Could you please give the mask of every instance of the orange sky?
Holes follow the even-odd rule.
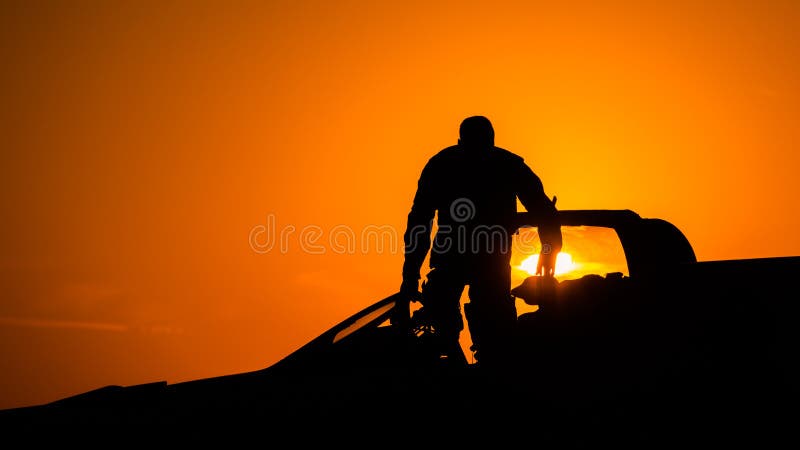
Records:
[[[400,247],[337,253],[328,240],[337,225],[360,232],[372,224],[401,233],[421,166],[440,148],[455,143],[459,121],[469,115],[484,114],[494,122],[498,144],[524,156],[562,208],[630,208],[644,216],[666,218],[684,231],[701,260],[800,254],[797,211],[800,125],[800,5],[796,2],[335,2],[5,2],[0,7],[1,99],[0,120],[0,408],[42,403],[106,385],[187,380],[265,368],[349,315],[397,290],[403,253]],[[257,252],[250,246],[250,233],[273,217],[277,231],[295,227],[284,249]],[[298,237],[306,227],[320,227],[322,254],[310,253]]]

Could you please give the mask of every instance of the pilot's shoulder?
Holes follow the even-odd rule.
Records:
[[[459,148],[457,145],[453,145],[440,150],[434,155],[429,159],[429,164],[437,164],[445,162],[450,160],[458,156],[458,152]]]
[[[523,157],[512,152],[506,149],[499,147],[494,147],[495,154],[500,158],[505,161],[512,164],[520,164],[524,162],[524,158]]]
[[[456,156],[461,148],[457,145],[453,145],[442,149],[435,154],[433,158],[441,159]]]

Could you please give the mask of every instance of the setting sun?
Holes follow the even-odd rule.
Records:
[[[577,265],[574,263],[571,255],[567,253],[562,252],[557,255],[556,259],[555,274],[556,276],[568,273],[576,269]],[[534,254],[523,260],[519,267],[521,269],[525,271],[531,275],[535,275],[539,257],[539,254]]]

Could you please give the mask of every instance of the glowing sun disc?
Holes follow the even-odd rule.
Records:
[[[573,261],[572,256],[567,253],[561,252],[556,256],[556,261],[554,274],[556,276],[565,274],[575,269],[576,265]],[[530,256],[521,262],[519,268],[527,272],[531,275],[535,275],[539,257],[539,254],[535,254]]]

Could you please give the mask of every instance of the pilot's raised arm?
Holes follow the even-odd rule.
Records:
[[[521,160],[514,174],[514,183],[518,198],[527,211],[541,218],[538,230],[542,248],[536,274],[553,276],[556,258],[562,247],[562,235],[555,204],[555,196],[552,201],[545,193],[541,180],[525,162]]]

